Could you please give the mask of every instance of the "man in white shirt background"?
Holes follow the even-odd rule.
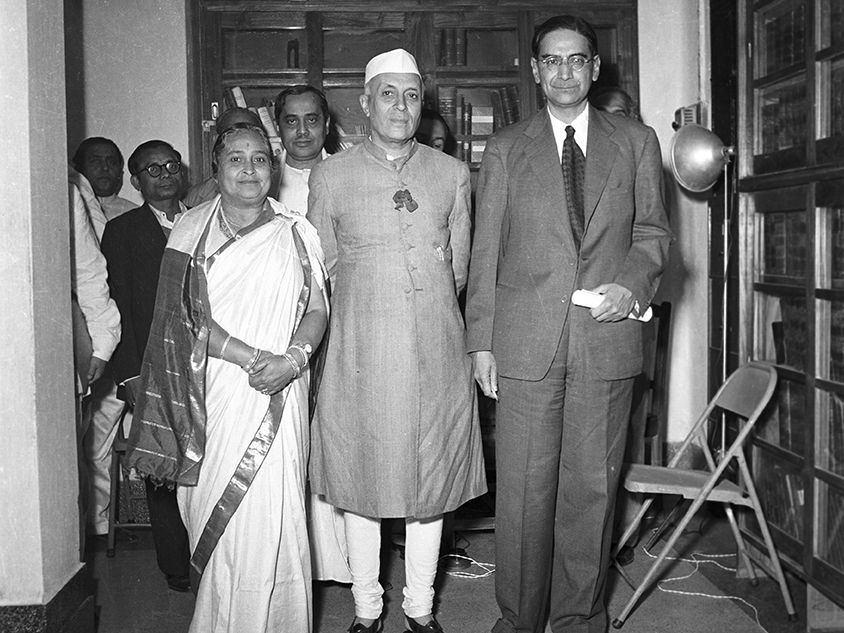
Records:
[[[118,195],[123,185],[124,167],[124,159],[117,145],[111,139],[100,137],[90,137],[81,142],[72,159],[72,164],[77,171],[85,176],[90,183],[104,212],[106,220],[110,220],[136,207],[136,204]]]
[[[283,163],[280,167],[281,178],[276,198],[290,209],[303,215],[307,214],[308,192],[308,181],[312,167],[328,156],[324,148],[329,131],[330,117],[326,97],[319,89],[306,85],[296,85],[281,91],[275,101],[275,116],[278,129],[284,148]]]

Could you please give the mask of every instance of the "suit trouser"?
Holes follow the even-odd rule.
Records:
[[[554,361],[544,379],[535,382],[500,377],[496,427],[496,466],[497,488],[496,527],[496,595],[502,616],[493,629],[494,633],[542,633],[547,612],[553,633],[574,632],[604,633],[608,625],[604,596],[610,549],[614,504],[623,455],[634,379],[605,381],[584,365],[584,337],[570,336],[565,328]]]
[[[170,576],[189,577],[190,550],[187,532],[182,521],[177,502],[175,489],[171,490],[166,486],[155,486],[149,479],[145,477],[146,495],[158,566],[165,575]]]

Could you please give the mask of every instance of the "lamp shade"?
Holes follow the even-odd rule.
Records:
[[[709,130],[697,124],[688,124],[679,128],[672,141],[669,155],[672,172],[681,186],[692,192],[702,192],[714,185],[724,167],[729,161],[734,149],[730,146],[725,146],[719,137]]]

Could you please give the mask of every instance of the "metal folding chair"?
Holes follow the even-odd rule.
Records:
[[[150,527],[146,505],[146,499],[143,489],[143,482],[137,482],[138,491],[133,491],[133,483],[129,478],[129,469],[122,467],[122,459],[125,455],[127,447],[124,424],[127,413],[131,410],[129,406],[125,405],[118,422],[118,426],[112,446],[112,455],[110,467],[110,497],[108,513],[108,530],[106,556],[110,558],[115,556],[116,546],[116,534],[118,528],[133,528]],[[123,514],[126,516],[121,516],[121,503],[120,494],[121,484],[128,496]],[[140,513],[136,511],[136,505],[143,505],[144,511]]]
[[[644,493],[646,498],[640,510],[619,541],[613,553],[613,559],[637,528],[657,495],[678,495],[691,502],[642,580],[637,586],[620,566],[615,566],[635,590],[620,614],[612,623],[615,628],[620,628],[658,573],[661,565],[688,524],[705,501],[723,503],[738,550],[740,559],[755,584],[756,574],[733,512],[732,505],[749,506],[754,512],[767,549],[774,575],[779,585],[789,618],[797,618],[782,569],[753,481],[744,452],[745,441],[773,394],[777,379],[776,369],[767,364],[751,362],[735,371],[723,384],[697,420],[676,454],[666,467],[637,464],[626,465],[622,483],[628,491]],[[736,437],[717,462],[708,446],[705,433],[707,424],[715,410],[734,416],[739,423]],[[679,468],[678,464],[692,444],[697,444],[706,459],[708,470],[690,470]],[[740,474],[738,484],[724,477],[725,472],[734,459]]]

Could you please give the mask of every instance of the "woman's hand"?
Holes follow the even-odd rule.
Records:
[[[274,395],[282,390],[294,380],[296,376],[293,366],[287,359],[280,355],[274,355],[268,352],[262,351],[258,360],[249,372],[249,384],[255,389],[266,395]]]

